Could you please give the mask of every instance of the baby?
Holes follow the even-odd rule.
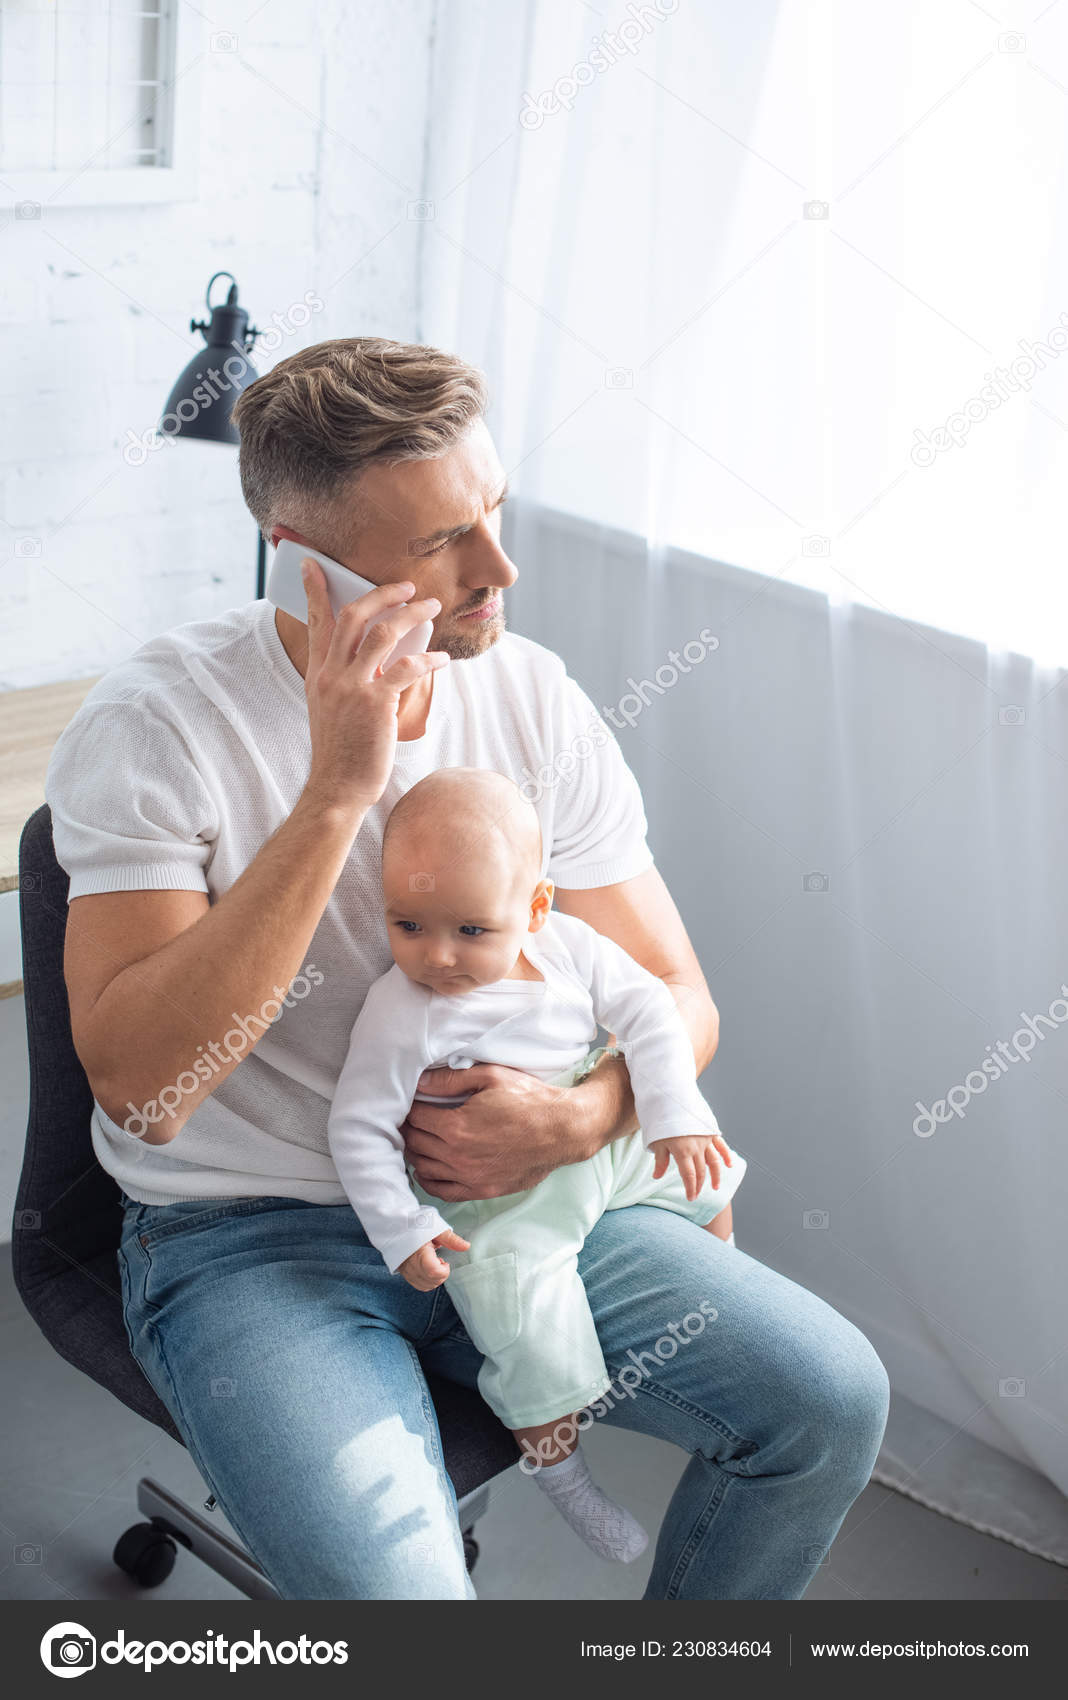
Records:
[[[604,1211],[639,1203],[671,1209],[729,1239],[730,1201],[748,1165],[727,1145],[696,1084],[693,1049],[668,987],[585,922],[552,910],[553,884],[541,876],[542,848],[537,813],[509,778],[486,770],[448,767],[420,780],[398,801],[387,821],[382,853],[383,892],[394,966],[371,986],[354,1027],[329,1118],[329,1145],[339,1176],[367,1234],[391,1270],[424,1292],[447,1280],[454,1306],[484,1360],[479,1375],[480,1394],[513,1432],[538,1481],[575,1531],[601,1556],[627,1562],[648,1544],[641,1525],[595,1486],[569,1426],[561,1424],[606,1392],[611,1384],[576,1261],[588,1234]],[[562,1166],[529,1191],[447,1205],[448,1221],[407,1169],[400,1132],[424,1069],[496,1062],[566,1088],[588,1071],[598,1024],[612,1032],[628,1066],[640,1130],[610,1142],[591,1159]]]

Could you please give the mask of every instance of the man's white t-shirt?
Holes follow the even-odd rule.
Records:
[[[630,879],[653,866],[640,792],[606,723],[553,653],[510,632],[476,659],[452,662],[434,675],[431,706],[423,737],[399,743],[393,772],[381,800],[366,816],[284,1007],[236,1008],[226,1033],[199,1032],[182,1080],[161,1083],[147,1115],[156,1120],[230,1054],[244,1057],[166,1145],[148,1145],[94,1107],[92,1137],[97,1157],[131,1198],[156,1205],[197,1198],[279,1195],[328,1205],[347,1202],[326,1142],[330,1104],[367,988],[392,965],[381,893],[380,852],[384,823],[393,805],[418,779],[444,766],[478,766],[515,778],[538,811],[543,837],[543,873],[562,889],[590,889]],[[182,889],[221,898],[291,813],[308,778],[310,739],[304,684],[278,638],[272,604],[258,602],[180,627],[148,643],[96,684],[54,748],[46,782],[58,860],[70,876],[70,898],[115,891]],[[159,1000],[145,1010],[145,1026],[169,1019]],[[196,994],[181,1019],[197,1028]],[[247,1034],[263,1035],[251,1051]]]

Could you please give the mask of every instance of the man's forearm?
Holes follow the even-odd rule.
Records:
[[[256,1029],[247,1049],[260,1034],[257,1013],[284,994],[297,973],[364,817],[330,806],[305,793],[291,814],[229,890],[190,924],[160,947],[116,973],[97,1000],[80,1038],[80,1049],[97,1059],[90,1073],[96,1095],[106,1113],[121,1125],[131,1116],[130,1102],[141,1110],[181,1077],[200,1078],[193,1065],[211,1055],[210,1074],[192,1091],[171,1092],[180,1102],[141,1134],[147,1143],[168,1143],[196,1108],[234,1069],[247,1050],[231,1052],[219,1042],[233,1029],[235,1012]],[[140,1035],[135,1048],[128,1041],[132,1033]]]
[[[572,1136],[578,1154],[565,1161],[578,1161],[593,1154],[615,1139],[633,1133],[638,1125],[626,1062],[622,1056],[602,1058],[586,1080],[571,1090],[575,1115]],[[685,982],[665,978],[693,1046],[697,1074],[701,1073],[714,1054],[718,1044],[719,1030],[718,1012],[704,983],[697,987]]]
[[[703,977],[697,986],[684,979],[668,975],[663,978],[675,1000],[680,1015],[693,1046],[697,1075],[701,1074],[716,1053],[719,1040],[719,1013]]]

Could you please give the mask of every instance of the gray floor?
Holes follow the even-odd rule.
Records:
[[[198,1507],[206,1497],[204,1487],[184,1450],[54,1355],[23,1310],[13,1288],[6,1246],[0,1276],[0,1356],[5,1366],[0,1402],[0,1422],[7,1442],[0,1484],[0,1598],[72,1600],[137,1598],[139,1591],[109,1560],[115,1540],[136,1517],[134,1490],[139,1476],[150,1475]],[[807,1592],[810,1599],[1068,1599],[1068,1571],[926,1510],[902,1496],[872,1484],[854,1505],[825,1565]],[[641,1597],[650,1559],[623,1568],[597,1560],[558,1519],[535,1486],[514,1471],[495,1485],[489,1511],[477,1527],[482,1550],[474,1581],[484,1599],[604,1599]],[[654,1531],[686,1461],[679,1450],[639,1435],[594,1428],[584,1441],[601,1480]],[[152,1598],[212,1600],[241,1597],[191,1556],[180,1553],[175,1571]]]

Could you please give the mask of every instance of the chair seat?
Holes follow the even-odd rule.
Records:
[[[130,1353],[122,1318],[120,1285],[114,1253],[101,1253],[83,1265],[29,1287],[22,1285],[22,1297],[44,1335],[61,1357],[180,1443],[182,1438],[168,1411]],[[431,1374],[427,1380],[441,1431],[445,1466],[459,1499],[514,1463],[518,1454],[513,1440],[475,1391]]]
[[[181,1443],[182,1439],[170,1415],[130,1353],[121,1311],[121,1291],[114,1252],[103,1252],[64,1273],[31,1283],[20,1282],[21,1297],[47,1339],[61,1357]],[[441,1430],[445,1465],[459,1499],[514,1463],[518,1454],[513,1440],[475,1391],[433,1375],[426,1378]]]
[[[20,1294],[34,1320],[57,1353],[145,1419],[158,1425],[175,1440],[182,1440],[170,1414],[131,1355],[122,1314],[121,1288],[114,1251],[102,1252],[64,1273],[35,1282],[19,1279]]]

